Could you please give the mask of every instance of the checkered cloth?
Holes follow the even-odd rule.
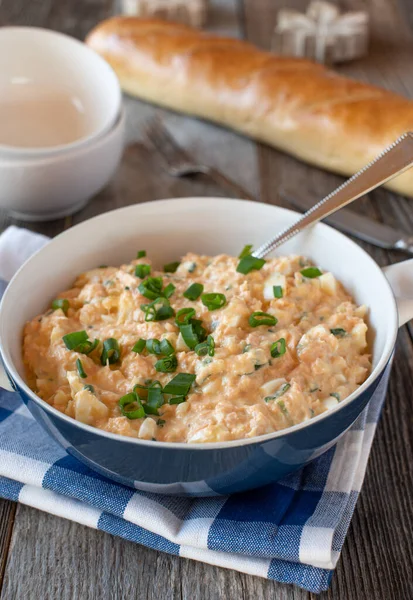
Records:
[[[0,389],[0,496],[93,527],[158,550],[286,583],[292,583],[317,594],[327,588],[342,548],[363,480],[375,430],[386,392],[388,376],[387,372],[366,409],[337,445],[305,468],[279,482],[260,489],[232,496],[200,499],[167,497],[135,490],[113,482],[97,474],[69,455],[37,424],[16,393]],[[36,245],[41,246],[45,240],[25,231],[12,228],[0,237],[0,277],[8,275],[2,269],[7,249],[7,268],[16,267]],[[18,261],[12,248],[21,250]]]

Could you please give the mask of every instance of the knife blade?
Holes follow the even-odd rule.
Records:
[[[382,248],[389,249],[394,249],[413,254],[413,236],[409,236],[401,231],[373,220],[350,210],[344,208],[324,219],[325,222],[348,234]],[[304,192],[287,188],[282,188],[279,193],[281,197],[300,209],[305,212],[317,203],[320,199],[317,195],[312,192]]]

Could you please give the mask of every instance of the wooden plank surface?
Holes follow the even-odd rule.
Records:
[[[230,598],[250,599],[313,600],[317,597],[292,587],[156,552],[21,505],[0,500],[0,600],[41,599],[168,599],[196,600]],[[411,413],[411,392],[413,385],[413,355],[412,330],[404,326],[401,331],[387,401],[376,436],[364,485],[336,573],[329,591],[318,598],[340,600],[404,600],[413,597],[413,562],[411,536],[413,525],[413,468],[413,431]],[[322,196],[335,187],[340,178],[303,164],[274,150],[241,138],[217,127],[161,111],[175,137],[197,156],[236,179],[260,200],[284,205],[278,194],[281,185],[292,182],[310,187]],[[156,110],[151,106],[129,98],[125,102],[127,112],[129,149],[125,153],[121,168],[111,184],[81,212],[70,218],[28,227],[51,236],[75,223],[113,208],[163,197],[226,194],[206,179],[173,180],[161,170],[156,156],[145,147],[141,126]],[[413,97],[413,11],[410,0],[345,0],[340,6],[351,8],[366,7],[371,13],[374,38],[370,54],[367,58],[340,68],[345,73],[395,90]],[[82,38],[93,25],[116,10],[114,0],[4,0],[0,5],[0,23],[45,26]],[[277,10],[284,6],[304,9],[307,0],[214,0],[211,26],[217,31],[245,37],[262,47],[268,48]],[[413,224],[413,202],[382,190],[357,204],[356,210],[411,232]],[[379,263],[383,265],[402,259],[400,254],[386,252],[364,245]],[[11,223],[28,226],[24,223],[2,218],[1,228]]]

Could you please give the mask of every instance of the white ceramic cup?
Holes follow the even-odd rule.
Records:
[[[46,156],[36,156],[29,158],[0,158],[0,207],[16,217],[28,221],[38,221],[56,219],[73,213],[79,210],[97,193],[106,186],[116,171],[122,155],[124,140],[124,116],[123,111],[114,125],[107,133],[84,145],[72,148],[63,153],[50,154]]]
[[[121,106],[121,92],[118,80],[112,68],[96,53],[80,41],[60,33],[44,29],[25,27],[1,27],[0,32],[0,158],[24,158],[59,152],[86,144],[105,134],[111,129],[118,118]]]

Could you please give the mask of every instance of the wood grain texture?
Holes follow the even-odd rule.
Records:
[[[413,381],[413,330],[405,326],[400,333],[388,397],[377,432],[364,485],[336,573],[328,593],[316,596],[299,589],[189,560],[166,555],[21,505],[17,509],[13,526],[15,503],[0,501],[0,600],[130,600],[220,600],[224,598],[246,600],[403,600],[413,597],[412,547],[413,511],[411,501],[413,494],[413,430],[411,404]],[[312,188],[323,197],[342,180],[338,177],[307,166],[277,151],[253,143],[225,130],[160,110],[172,134],[197,157],[237,180],[260,200],[288,206],[280,199],[278,191],[284,182]],[[51,236],[74,224],[105,211],[139,202],[169,197],[226,194],[203,176],[183,181],[173,179],[162,170],[157,157],[146,146],[142,130],[144,122],[156,112],[150,105],[126,97],[128,144],[119,172],[110,185],[74,217],[28,227]],[[367,7],[373,16],[373,45],[367,59],[341,67],[343,73],[413,96],[413,72],[411,66],[413,51],[413,13],[410,0],[347,0],[339,3],[343,8]],[[46,26],[82,38],[95,23],[115,12],[117,3],[112,0],[3,0],[0,6],[0,23]],[[284,6],[303,9],[308,0],[213,0],[212,28],[225,34],[242,35],[267,49],[277,10]],[[411,232],[413,227],[413,202],[382,190],[357,203],[354,210]],[[363,243],[364,248],[382,265],[403,259],[401,254],[385,252]],[[28,226],[0,215],[1,229],[11,223]],[[4,581],[1,589],[1,570],[5,567]]]

